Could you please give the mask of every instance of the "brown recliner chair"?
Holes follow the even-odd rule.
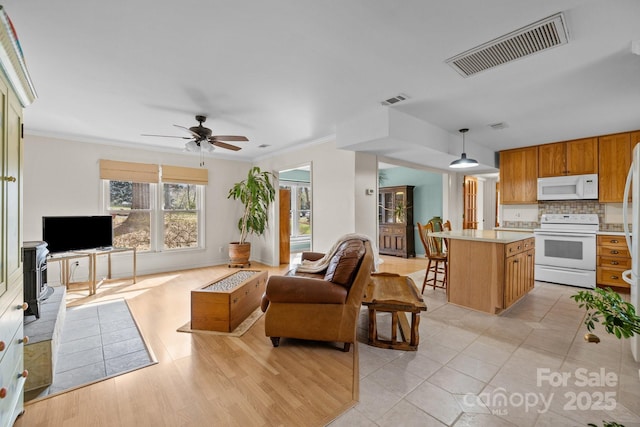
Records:
[[[344,343],[343,351],[349,351],[351,343],[355,342],[357,325],[361,304],[366,288],[370,281],[374,258],[372,247],[369,241],[355,239],[343,242],[332,257],[327,268],[319,273],[297,273],[292,270],[284,276],[271,276],[267,283],[261,307],[265,315],[265,335],[271,338],[274,347],[278,347],[281,337],[323,341],[332,341]],[[302,258],[313,261],[322,258],[324,254],[305,251]]]

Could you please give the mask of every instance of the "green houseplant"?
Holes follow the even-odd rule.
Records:
[[[245,242],[249,234],[260,236],[264,234],[268,225],[269,209],[270,204],[275,200],[275,190],[272,183],[273,173],[262,171],[259,167],[255,166],[248,171],[247,178],[233,185],[228,194],[228,199],[240,200],[244,207],[242,216],[238,219],[238,228],[240,232],[240,238],[238,242],[230,242],[229,249],[230,267],[232,264],[242,265],[249,264],[250,248],[250,243]]]
[[[587,311],[587,315],[584,322],[589,333],[585,335],[585,340],[592,342],[599,342],[599,338],[591,333],[595,327],[595,323],[602,323],[608,333],[613,334],[618,338],[628,338],[636,334],[640,334],[640,318],[636,313],[635,307],[631,303],[624,301],[618,293],[609,288],[604,289],[597,288],[592,291],[580,291],[570,297],[579,303],[579,307],[584,307]]]

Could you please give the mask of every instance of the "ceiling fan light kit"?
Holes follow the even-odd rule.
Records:
[[[454,168],[458,169],[475,167],[478,166],[478,162],[474,159],[467,158],[465,150],[465,133],[469,131],[468,127],[459,130],[460,133],[462,133],[463,141],[462,153],[460,158],[451,162],[449,166],[450,168]]]
[[[196,114],[195,118],[200,124],[189,128],[178,125],[173,126],[184,130],[191,135],[188,137],[161,135],[143,134],[143,136],[166,137],[184,139],[191,139],[185,145],[185,151],[191,152],[214,151],[215,147],[218,147],[234,151],[240,151],[241,147],[223,141],[232,141],[245,142],[249,140],[245,136],[233,135],[212,135],[212,130],[202,125],[206,120],[206,116]]]

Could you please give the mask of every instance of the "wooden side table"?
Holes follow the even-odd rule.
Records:
[[[419,343],[419,332],[420,312],[428,310],[421,295],[418,294],[417,289],[411,278],[394,274],[384,273],[372,274],[372,280],[365,293],[363,304],[368,307],[369,329],[368,344],[378,347],[411,351],[416,351]],[[378,337],[376,312],[388,312],[392,314],[391,340],[383,340]],[[407,318],[407,313],[411,313],[411,324]],[[400,341],[398,337],[398,330],[400,334]]]

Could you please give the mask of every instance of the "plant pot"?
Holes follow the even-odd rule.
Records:
[[[238,266],[250,265],[249,261],[251,244],[247,243],[231,242],[228,249],[229,255],[229,267],[234,266]]]

